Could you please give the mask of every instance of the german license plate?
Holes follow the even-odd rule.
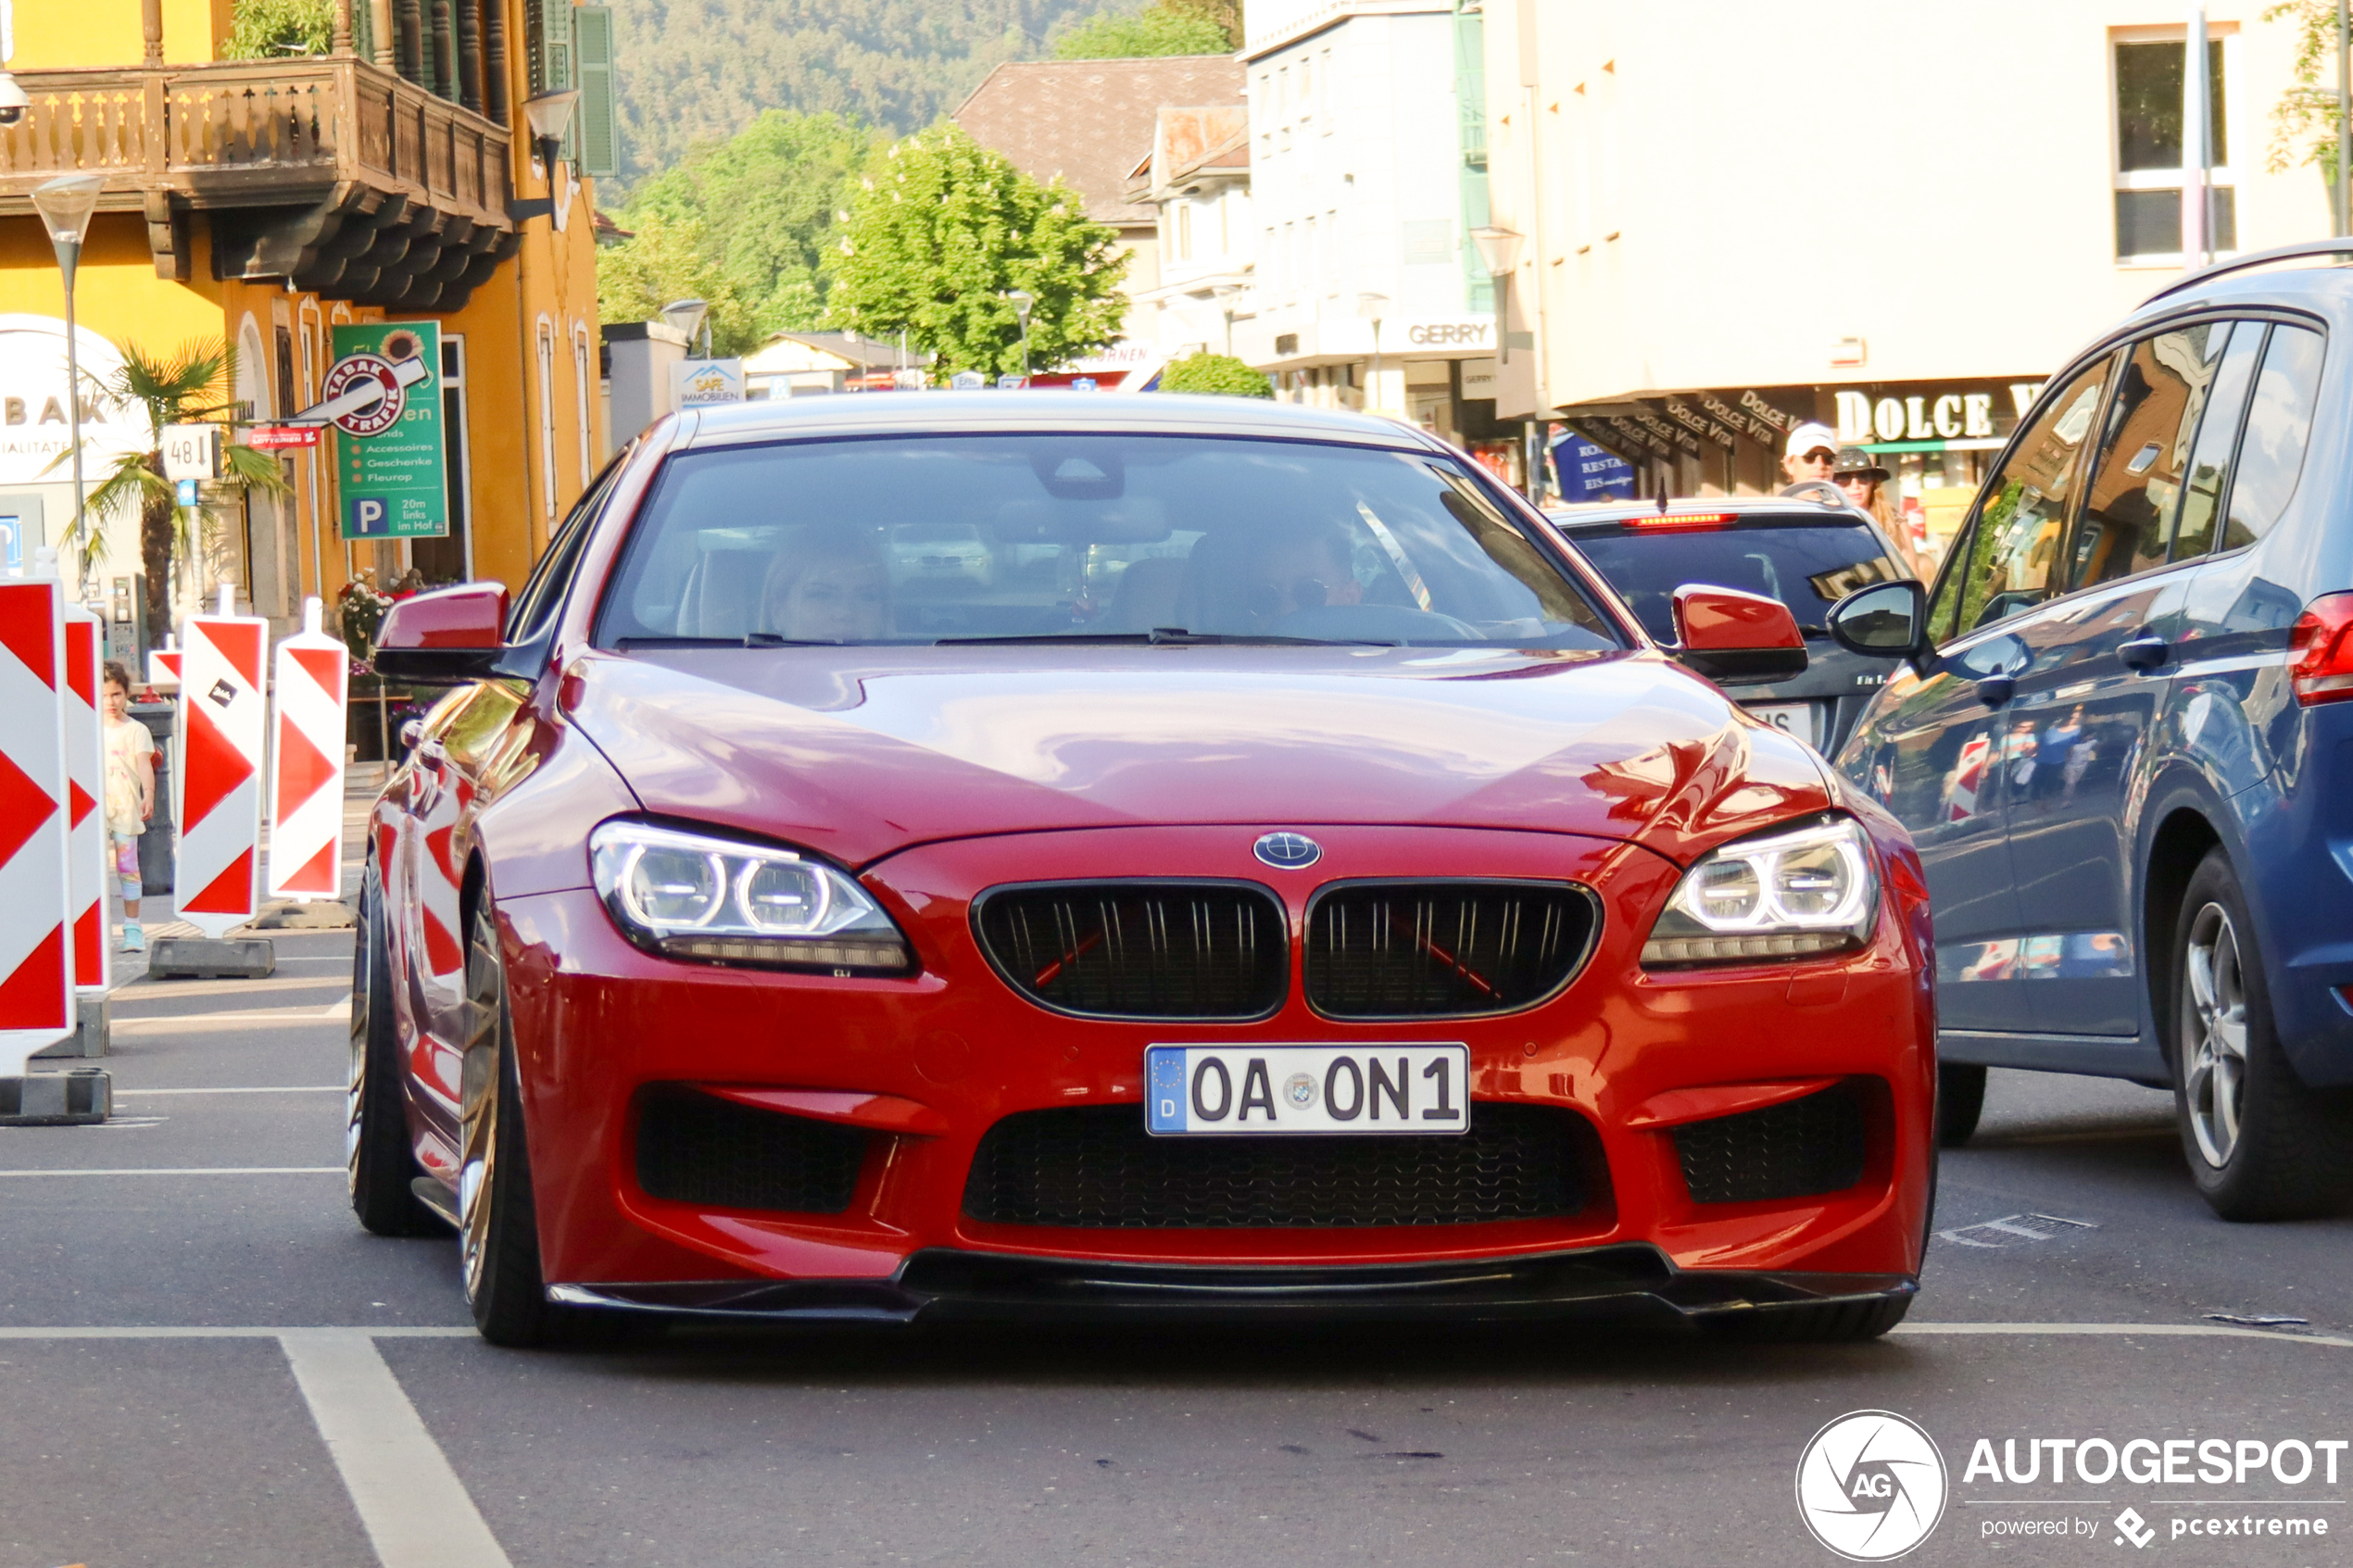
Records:
[[[1753,716],[1811,745],[1818,745],[1816,704],[1801,702],[1782,704],[1760,704],[1750,706],[1748,709]]]
[[[1411,1043],[1341,1047],[1156,1045],[1147,1047],[1147,1127],[1151,1135],[1453,1135],[1468,1130],[1467,1047],[1462,1044]]]

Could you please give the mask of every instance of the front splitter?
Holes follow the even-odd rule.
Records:
[[[565,1305],[736,1322],[1139,1321],[1287,1322],[1617,1318],[1692,1322],[1790,1307],[1906,1298],[1917,1292],[1916,1275],[1680,1270],[1655,1246],[1635,1245],[1443,1263],[1290,1267],[1114,1263],[942,1248],[918,1250],[888,1279],[552,1285],[547,1298]]]

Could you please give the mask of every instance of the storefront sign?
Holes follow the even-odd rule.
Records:
[[[743,359],[739,358],[681,361],[670,367],[674,407],[682,408],[742,402],[746,400]]]
[[[448,531],[447,458],[437,368],[440,362],[439,325],[432,321],[333,327],[332,345],[336,359],[323,384],[320,415],[336,423],[343,538],[349,540],[446,536]]]
[[[1734,445],[1733,431],[1721,423],[1712,420],[1673,397],[1663,399],[1667,415],[1686,429],[1717,444],[1729,452]]]
[[[1383,321],[1379,332],[1383,348],[1389,352],[1436,351],[1450,357],[1472,354],[1492,354],[1495,346],[1493,318],[1489,316]]]
[[[1636,476],[1633,468],[1618,457],[1588,440],[1573,429],[1560,426],[1550,449],[1562,499],[1570,503],[1631,498]]]
[[[0,485],[70,483],[69,419],[64,323],[58,319],[34,315],[0,315]],[[151,428],[137,404],[119,404],[93,388],[110,383],[122,369],[120,356],[108,342],[82,326],[75,336],[83,383],[82,415],[85,474],[102,474],[119,456],[149,450]]]
[[[294,426],[264,425],[253,427],[245,433],[244,444],[257,450],[271,451],[288,449],[313,448],[320,445],[321,430],[316,426]]]

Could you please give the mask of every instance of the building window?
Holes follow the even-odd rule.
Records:
[[[1315,77],[1316,90],[1315,110],[1321,118],[1324,134],[1330,134],[1333,127],[1330,113],[1331,51],[1328,47],[1321,51],[1320,69]]]
[[[552,324],[543,314],[536,324],[536,358],[541,466],[544,516],[550,521],[555,517],[557,482],[553,402],[554,393],[555,335]]]
[[[1176,206],[1174,258],[1177,260],[1190,260],[1192,256],[1191,206],[1189,202],[1181,201]]]
[[[577,425],[578,477],[584,491],[594,472],[594,425],[592,404],[596,377],[596,352],[586,322],[576,319],[571,323]]]
[[[2183,112],[2185,39],[2178,34],[2171,39],[2120,39],[2114,47],[2116,171],[2114,179],[2115,257],[2119,261],[2174,265],[2181,260],[2184,159]],[[2208,41],[2210,110],[2208,246],[2218,254],[2236,249],[2234,184],[2229,158],[2224,39]]]

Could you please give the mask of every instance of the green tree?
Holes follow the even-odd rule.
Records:
[[[2292,84],[2271,108],[2272,135],[2266,166],[2273,173],[2284,172],[2295,164],[2317,165],[2332,193],[2335,187],[2337,149],[2336,104],[2333,63],[2335,47],[2335,0],[2282,0],[2261,13],[2264,22],[2293,19],[2296,41]],[[2323,61],[2331,63],[2330,83],[2322,84]]]
[[[236,0],[233,14],[233,31],[221,47],[222,57],[236,59],[271,58],[289,55],[325,55],[331,47],[334,0]]]
[[[1139,12],[1104,14],[1087,20],[1061,37],[1055,45],[1055,57],[1065,60],[1079,59],[1209,55],[1228,53],[1237,46],[1237,39],[1223,21],[1206,6],[1179,0],[1164,0]]]
[[[698,145],[681,165],[637,187],[618,218],[636,237],[599,252],[599,304],[606,320],[641,320],[668,300],[694,296],[712,301],[713,349],[723,355],[745,352],[775,332],[813,329],[822,320],[824,281],[820,264],[838,210],[849,206],[860,172],[887,144],[882,133],[839,116],[771,110],[730,141]]]
[[[1114,249],[1116,231],[1086,218],[1078,195],[1058,181],[1041,185],[950,124],[895,144],[863,182],[824,263],[831,281],[826,315],[831,324],[879,339],[905,331],[912,345],[937,353],[936,374],[942,378],[963,369],[1004,375],[1023,368],[1022,333],[1008,291],[1025,290],[1035,298],[1028,333],[1029,364],[1041,370],[1107,345],[1115,336],[1126,303],[1120,290],[1127,257]]]
[[[122,369],[99,384],[105,396],[119,405],[142,407],[157,443],[147,451],[120,454],[87,495],[84,513],[66,537],[80,549],[84,569],[106,549],[101,519],[120,507],[136,507],[139,512],[142,565],[145,575],[146,624],[152,628],[168,627],[170,571],[174,558],[194,558],[200,508],[179,506],[174,483],[164,477],[160,433],[167,424],[228,422],[236,408],[228,395],[235,375],[234,351],[220,339],[191,341],[172,354],[154,354],[133,343],[122,345]],[[275,457],[233,443],[224,449],[225,483],[234,491],[257,490],[275,497],[293,494]]]
[[[1239,358],[1227,355],[1203,352],[1171,361],[1164,370],[1157,384],[1158,392],[1214,394],[1272,399],[1274,393],[1268,378]]]

